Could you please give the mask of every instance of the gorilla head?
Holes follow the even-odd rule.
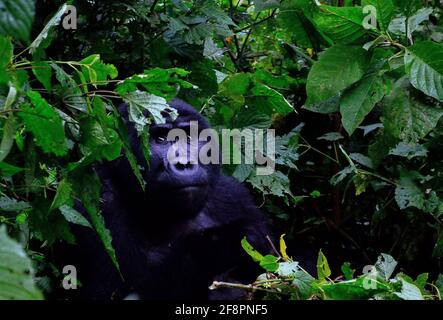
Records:
[[[165,124],[158,124],[150,126],[150,137],[151,159],[149,170],[145,172],[144,177],[147,183],[147,197],[150,204],[161,204],[163,209],[167,208],[169,212],[175,215],[188,216],[196,214],[205,202],[208,194],[218,178],[220,167],[218,163],[202,164],[199,160],[200,149],[208,142],[198,140],[201,131],[210,127],[204,118],[191,106],[178,99],[174,99],[168,104],[178,111],[178,117],[173,121],[169,116]],[[191,133],[191,122],[199,130]],[[178,134],[172,137],[173,132]],[[139,151],[137,157],[141,156]]]
[[[175,120],[167,115],[165,124],[154,124],[150,126],[150,150],[151,154],[150,163],[147,164],[135,129],[131,124],[128,129],[131,145],[138,162],[143,169],[142,176],[146,183],[146,190],[143,196],[151,208],[156,208],[164,212],[168,212],[168,216],[160,215],[155,219],[159,221],[171,219],[184,219],[195,215],[201,210],[220,175],[220,167],[219,162],[206,164],[202,164],[199,160],[199,156],[202,146],[215,143],[209,136],[207,141],[200,141],[198,138],[202,130],[210,128],[208,122],[190,105],[178,99],[174,99],[168,103],[173,108],[177,110],[178,116]],[[128,180],[133,180],[134,176],[126,160],[122,157],[118,162],[115,174],[120,176],[121,181],[127,181],[123,185],[127,185]],[[127,119],[127,105],[122,105],[120,112]],[[198,131],[191,134],[191,124],[197,124]],[[170,136],[175,129],[181,129],[175,138]],[[134,189],[138,189],[138,181],[130,184],[135,186]],[[126,170],[121,170],[122,166],[126,166]],[[135,190],[134,195],[141,191]],[[171,155],[176,156],[171,159]]]

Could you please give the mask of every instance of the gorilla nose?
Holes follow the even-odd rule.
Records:
[[[182,163],[183,162],[179,162],[177,163],[172,165],[171,168],[174,174],[179,175],[191,175],[197,171],[198,169],[198,165],[188,162]]]

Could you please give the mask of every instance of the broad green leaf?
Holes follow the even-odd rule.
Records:
[[[371,159],[368,157],[362,154],[358,153],[350,153],[349,156],[350,158],[360,164],[369,168],[373,168],[373,164]]]
[[[241,241],[241,245],[245,252],[252,257],[254,261],[259,262],[263,259],[263,255],[261,254],[253,248],[251,244],[247,241],[246,237],[244,237]]]
[[[6,120],[4,125],[2,129],[3,129],[3,136],[0,145],[0,161],[3,161],[9,154],[13,146],[16,130],[16,119],[14,115],[10,114]]]
[[[49,92],[52,90],[52,81],[51,83],[52,71],[51,66],[46,62],[43,61],[39,62],[33,62],[32,66],[32,70],[37,79],[42,83],[45,89]]]
[[[0,162],[4,160],[8,155],[12,148],[15,136],[16,126],[16,120],[14,114],[10,114],[8,115],[3,128],[3,135],[2,140],[0,144]],[[17,94],[17,89],[13,86],[9,86],[9,92],[3,107],[3,110],[6,111],[11,109],[13,104],[15,101]]]
[[[443,55],[443,45],[435,43],[431,41],[422,41],[424,42],[419,42],[412,46],[407,48],[405,56],[405,67],[411,83],[414,87],[428,95],[437,99],[443,102],[443,61],[441,58]]]
[[[305,107],[309,110],[309,106],[315,103],[322,102],[335,97],[348,87],[362,78],[369,64],[369,53],[360,47],[355,46],[335,45],[327,50],[321,55],[319,60],[314,64],[309,73],[306,87],[308,98]]]
[[[270,255],[265,255],[260,261],[260,266],[269,272],[275,272],[277,271],[279,267],[278,258],[274,256]]]
[[[435,107],[426,105],[410,96],[410,92],[401,85],[396,85],[396,87],[391,95],[387,97],[383,100],[382,113],[382,120],[385,132],[394,137],[405,142],[416,142],[420,139],[424,138],[437,124],[440,118],[443,114],[443,110]]]
[[[288,262],[282,262],[278,263],[278,268],[276,272],[279,276],[284,277],[294,277],[295,273],[300,270],[299,265],[299,263],[295,261],[290,261]]]
[[[375,262],[375,267],[377,271],[381,277],[388,281],[392,275],[397,265],[397,262],[391,255],[382,253],[378,258],[376,264]]]
[[[314,288],[315,278],[306,272],[301,270],[295,272],[294,277],[292,284],[298,289],[299,299],[307,299],[313,294],[315,290]]]
[[[400,298],[404,300],[424,300],[424,298],[421,293],[420,289],[415,285],[414,284],[409,282],[402,278],[400,278],[400,279],[402,285],[401,292],[395,292],[394,294],[398,296]]]
[[[162,113],[168,113],[171,118],[174,119],[178,116],[177,110],[170,107],[165,99],[161,97],[137,90],[123,96],[123,98],[129,105],[129,117],[130,121],[134,122],[138,131],[141,132],[143,131],[144,127],[150,123],[149,119],[145,116],[146,110],[153,118],[156,124],[161,124],[167,122]]]
[[[139,90],[145,90],[149,93],[163,98],[169,101],[176,96],[180,88],[185,88],[189,89],[195,87],[190,83],[182,79],[190,73],[182,68],[172,68],[168,69],[154,68],[156,69],[145,70],[143,74],[132,76],[119,83],[116,90],[121,96]]]
[[[239,73],[228,77],[221,83],[219,93],[220,94],[227,97],[231,96],[244,95],[247,93],[251,84],[251,78],[250,74],[243,73]]]
[[[331,274],[331,270],[330,270],[328,262],[325,256],[320,249],[318,256],[317,263],[317,278],[320,280],[324,280],[330,276]]]
[[[260,11],[272,9],[277,8],[279,7],[280,1],[278,0],[256,0],[255,2],[254,0],[255,12],[260,12]]]
[[[325,294],[327,299],[340,300],[368,299],[373,297],[377,293],[389,292],[391,288],[387,285],[375,280],[367,280],[365,277],[361,277],[361,278],[345,281],[334,283],[328,283],[321,285],[321,288]],[[368,281],[371,281],[374,285],[374,287],[367,287],[366,285]]]
[[[49,105],[46,101],[38,92],[30,91],[28,95],[34,107],[25,104],[22,107],[22,111],[18,112],[18,116],[22,119],[25,124],[25,130],[32,133],[35,138],[35,143],[42,148],[45,153],[52,153],[58,156],[62,156],[66,154],[68,150],[63,125],[60,116],[51,105]]]
[[[82,73],[87,84],[91,83],[95,88],[99,85],[105,85],[108,83],[107,78],[114,79],[118,76],[118,72],[114,65],[110,64],[105,64],[100,58],[100,54],[94,54],[85,58],[79,62],[81,65]]]
[[[262,112],[266,114],[276,114],[285,115],[296,110],[293,107],[284,97],[284,96],[275,90],[265,85],[258,83],[257,82],[251,90],[251,95],[248,99],[252,100],[251,106],[258,109]]]
[[[276,171],[270,175],[254,175],[248,178],[247,180],[253,187],[261,192],[265,195],[270,194],[279,197],[285,197],[285,195],[291,195],[290,182],[288,176],[284,174],[280,171]]]
[[[364,36],[368,31],[363,27],[363,23],[365,16],[362,7],[336,7],[325,5],[321,5],[318,11],[313,14],[314,22],[320,30],[335,42],[339,43],[348,44],[352,43]]]
[[[313,12],[318,10],[314,2],[309,0],[292,0],[290,1],[282,1],[280,5],[279,12],[277,16],[277,20],[282,27],[293,36],[294,41],[300,46],[307,48],[312,48],[314,40],[323,38],[313,24],[312,17]]]
[[[4,83],[5,85],[8,81],[9,77],[6,70],[8,65],[11,61],[13,53],[13,47],[10,39],[6,37],[0,35],[0,84]]]
[[[345,92],[340,102],[340,111],[342,118],[342,122],[343,126],[350,136],[355,130],[363,121],[365,117],[369,114],[376,104],[383,98],[385,90],[382,79],[377,75],[372,75],[362,79],[354,86]]]
[[[411,159],[415,157],[426,157],[428,152],[427,148],[425,146],[415,143],[410,143],[400,142],[400,143],[396,145],[396,147],[390,150],[389,154],[398,156],[405,157],[410,160]]]
[[[412,40],[412,34],[416,31],[420,29],[422,23],[429,20],[430,13],[431,15],[434,9],[430,8],[422,8],[413,15],[408,18],[403,15],[398,16],[393,19],[389,25],[389,32],[396,34],[402,34],[406,35],[408,39]],[[408,22],[408,26],[406,29],[406,20]]]
[[[375,7],[377,11],[377,21],[379,26],[382,31],[386,31],[388,28],[392,18],[395,10],[394,3],[390,0],[363,0],[362,3],[362,7],[366,6],[371,5]]]
[[[59,208],[63,205],[67,204],[72,206],[73,205],[73,201],[72,194],[73,193],[72,186],[66,179],[62,179],[58,185],[57,189],[56,194],[50,207],[50,211]]]
[[[119,157],[121,153],[122,143],[116,131],[111,128],[104,126],[93,118],[89,117],[80,122],[82,150],[85,156],[92,155],[98,160],[104,159],[111,161]]]
[[[35,0],[2,0],[0,3],[0,34],[11,36],[16,39],[29,43],[31,28],[34,18],[35,10]]]
[[[86,101],[84,97],[82,96],[82,92],[78,85],[75,81],[72,76],[65,72],[61,67],[54,63],[50,63],[51,68],[55,71],[55,75],[61,86],[63,90],[62,89],[63,100],[65,104],[69,107],[76,109],[82,112],[86,112],[87,108]]]
[[[395,198],[398,205],[400,209],[405,209],[409,207],[415,207],[419,209],[424,209],[425,203],[424,195],[420,188],[417,185],[409,175],[403,175],[400,179],[395,191]]]
[[[31,206],[28,202],[22,201],[18,201],[15,199],[6,196],[2,196],[1,198],[0,196],[0,209],[1,211],[12,212],[18,212],[22,211],[31,207]]]
[[[66,11],[67,7],[67,4],[63,4],[56,13],[49,21],[45,26],[38,36],[35,39],[32,43],[29,48],[31,54],[34,54],[44,40],[48,37],[48,33],[56,26],[60,23],[62,17]]]
[[[10,238],[7,234],[5,225],[0,225],[0,300],[42,300],[43,296],[40,291],[36,288],[34,278],[34,271],[31,260],[27,255],[23,248],[14,240]]]
[[[22,168],[9,164],[5,162],[0,162],[0,176],[6,177],[10,177],[16,174],[25,170],[26,169]]]
[[[59,209],[62,214],[66,219],[69,222],[77,225],[84,226],[89,228],[93,228],[89,222],[81,213],[67,205],[63,205],[59,207]]]

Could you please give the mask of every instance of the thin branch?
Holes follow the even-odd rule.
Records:
[[[240,289],[253,292],[257,291],[261,291],[271,293],[275,293],[282,294],[282,292],[277,290],[273,290],[255,286],[251,284],[250,285],[246,285],[237,283],[231,283],[218,281],[214,281],[210,287],[208,289],[213,290],[221,288],[229,288]]]
[[[234,33],[239,33],[245,30],[249,29],[262,23],[265,22],[270,19],[274,17],[277,10],[278,9],[274,9],[269,16],[259,21],[252,23],[249,25],[234,31]]]

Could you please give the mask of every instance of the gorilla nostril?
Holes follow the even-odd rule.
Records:
[[[193,164],[188,162],[186,163],[177,162],[173,167],[178,171],[180,171],[193,170],[196,166]]]

